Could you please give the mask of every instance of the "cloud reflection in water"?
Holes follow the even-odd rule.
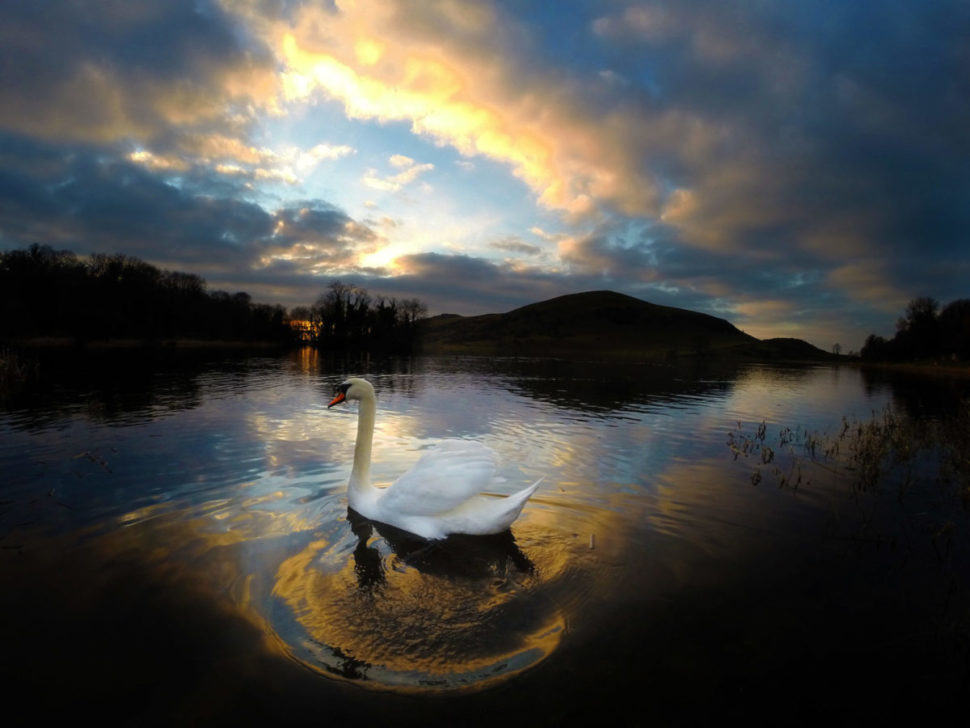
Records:
[[[273,592],[291,611],[295,622],[292,630],[282,630],[295,655],[313,668],[345,678],[363,680],[382,686],[442,689],[486,685],[539,663],[558,647],[566,621],[550,591],[568,572],[569,553],[535,544],[525,528],[524,550],[510,531],[491,537],[453,537],[441,542],[425,542],[390,526],[369,522],[351,511],[348,516],[353,531],[335,541],[315,540],[279,566]]]

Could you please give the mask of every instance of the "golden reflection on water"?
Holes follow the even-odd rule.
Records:
[[[240,418],[258,443],[264,476],[239,484],[229,499],[213,499],[193,507],[196,542],[205,554],[174,554],[169,558],[213,570],[218,582],[231,583],[234,599],[279,649],[317,672],[374,687],[414,690],[473,689],[493,685],[540,663],[558,650],[571,631],[596,620],[596,601],[634,583],[639,594],[651,594],[698,577],[691,567],[700,548],[722,557],[741,550],[752,523],[750,487],[718,457],[669,457],[674,447],[663,416],[567,422],[550,411],[508,409],[502,427],[482,434],[501,453],[509,482],[530,479],[534,468],[547,478],[509,534],[496,539],[450,539],[443,543],[414,542],[387,528],[346,518],[345,473],[351,458],[355,412],[329,412],[314,401],[284,418],[263,407]],[[374,467],[378,479],[393,478],[448,428],[430,426],[420,403],[399,404],[391,393],[376,437],[382,446]],[[700,434],[725,428],[723,413],[693,412],[694,427]],[[134,510],[120,519],[128,525],[154,518],[148,510]],[[294,478],[279,471],[285,465],[307,475]],[[233,575],[227,567],[230,551],[238,561]],[[443,408],[455,410],[445,390]],[[306,464],[319,461],[325,465],[317,470]]]
[[[295,657],[323,674],[361,681],[371,686],[426,690],[481,688],[506,679],[545,660],[560,646],[571,617],[596,591],[596,583],[609,578],[613,538],[604,540],[605,549],[591,549],[588,514],[576,513],[572,520],[538,508],[515,524],[514,532],[492,537],[454,537],[438,544],[412,540],[404,532],[371,523],[350,514],[353,538],[316,539],[278,565],[272,592],[286,605],[298,628],[284,637]]]
[[[556,496],[535,498],[512,531],[495,537],[456,537],[433,544],[340,511],[339,497],[306,509],[290,509],[275,490],[256,496],[241,488],[236,499],[217,499],[194,506],[190,512],[159,506],[133,510],[119,517],[127,535],[125,552],[140,551],[150,563],[180,565],[180,571],[230,597],[239,614],[262,631],[267,648],[287,654],[327,677],[352,680],[368,687],[413,691],[485,688],[535,666],[555,652],[589,600],[620,580],[624,565],[624,503],[612,503],[608,509],[565,506]]]
[[[305,634],[301,659],[317,669],[346,678],[363,679],[380,686],[448,688],[485,684],[508,677],[543,660],[556,649],[564,632],[564,618],[556,606],[541,599],[541,583],[556,579],[565,563],[542,559],[535,564],[510,542],[494,542],[483,550],[481,543],[475,545],[470,556],[458,544],[452,553],[412,553],[408,558],[388,549],[383,537],[374,536],[360,541],[351,558],[336,566],[327,540],[316,540],[278,567],[273,594],[286,602]],[[436,550],[445,546],[422,544],[415,549]]]
[[[320,352],[318,348],[309,346],[305,346],[297,350],[295,358],[297,366],[301,373],[306,374],[317,374],[320,369]]]

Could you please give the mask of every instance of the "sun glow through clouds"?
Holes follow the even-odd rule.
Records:
[[[853,3],[784,5],[646,0],[571,4],[567,14],[553,4],[458,0],[336,0],[330,3],[248,0],[145,0],[136,4],[6,3],[0,34],[0,179],[5,180],[0,244],[11,249],[35,242],[84,253],[122,251],[166,268],[194,271],[219,289],[280,291],[283,305],[305,304],[336,276],[391,290],[399,276],[437,312],[493,312],[570,292],[610,288],[651,301],[726,316],[743,329],[805,337],[825,349],[836,339],[855,349],[913,296],[930,295],[944,302],[967,295],[966,205],[967,79],[960,62],[970,26],[961,2],[929,0],[873,15]]]

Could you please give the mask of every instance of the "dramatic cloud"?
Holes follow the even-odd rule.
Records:
[[[275,260],[301,261],[305,273],[357,270],[357,256],[372,249],[377,237],[372,230],[333,207],[315,200],[267,211],[262,206],[236,198],[197,194],[167,183],[141,166],[119,160],[107,162],[94,155],[68,154],[7,138],[0,151],[8,162],[6,174],[0,176],[0,232],[5,240],[39,240],[78,252],[121,251],[163,264],[218,277],[271,265]],[[47,170],[43,177],[30,172],[39,169]],[[21,168],[19,174],[10,173],[14,166]]]
[[[38,242],[82,251],[125,252],[291,305],[310,301],[336,276],[386,294],[424,297],[433,311],[486,312],[577,290],[602,287],[721,315],[757,335],[796,335],[827,347],[837,340],[854,349],[869,331],[885,331],[909,298],[929,294],[943,301],[968,296],[970,201],[970,6],[961,0],[885,4],[877,11],[857,3],[724,3],[719,0],[641,1],[560,5],[482,0],[338,0],[334,2],[242,0],[148,0],[136,3],[7,3],[0,12],[0,246],[7,248]]]
[[[264,41],[280,55],[286,98],[291,101],[319,94],[341,101],[349,117],[384,122],[407,121],[414,132],[453,147],[466,157],[483,156],[509,165],[515,174],[534,190],[541,204],[573,213],[591,213],[595,200],[614,202],[631,212],[650,212],[656,204],[652,180],[641,174],[611,134],[591,133],[602,121],[598,114],[589,114],[580,95],[570,103],[571,82],[548,83],[549,79],[523,67],[516,43],[526,35],[509,16],[483,3],[464,3],[451,0],[420,4],[362,0],[338,3],[334,11],[315,5],[303,6],[284,20],[264,21]]]
[[[261,50],[243,46],[219,6],[209,3],[151,1],[134,3],[93,3],[65,2],[4,4],[0,26],[0,45],[6,62],[0,64],[0,125],[8,130],[54,141],[106,143],[127,139],[162,144],[177,130],[235,129],[250,122],[253,104],[257,106],[276,82],[269,56]]]

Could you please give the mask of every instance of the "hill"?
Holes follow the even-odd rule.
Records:
[[[468,317],[446,314],[425,320],[422,325],[423,350],[428,353],[459,353],[492,355],[615,356],[655,359],[701,356],[814,359],[832,356],[800,340],[776,339],[763,342],[741,331],[724,319],[684,309],[657,305],[611,291],[595,291],[568,295],[525,306],[503,314],[490,314]]]

